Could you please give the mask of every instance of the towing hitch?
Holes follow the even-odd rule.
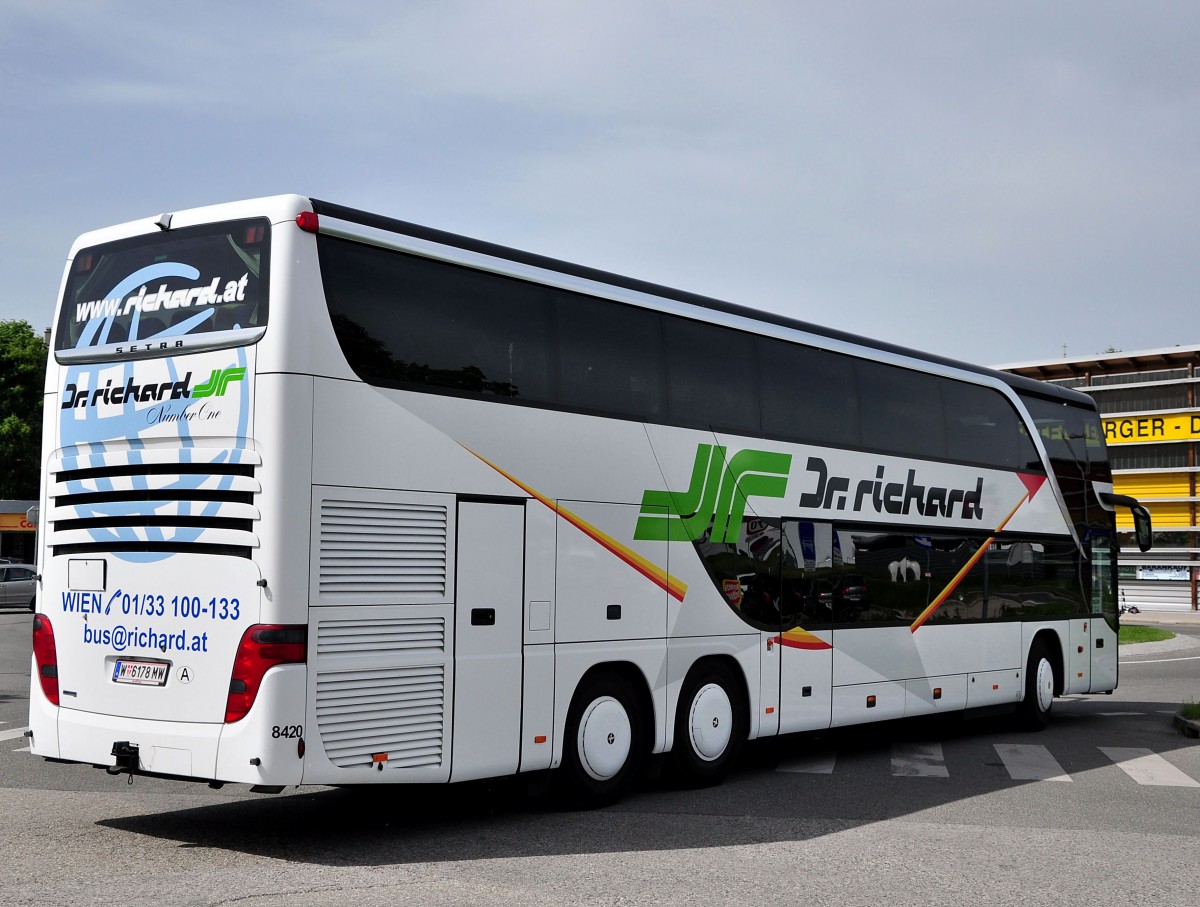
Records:
[[[139,769],[139,746],[128,741],[118,741],[113,744],[111,754],[115,759],[115,766],[106,767],[106,772],[111,775],[117,775],[125,772],[129,772],[129,782],[133,783],[133,776]]]

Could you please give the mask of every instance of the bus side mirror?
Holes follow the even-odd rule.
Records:
[[[1137,504],[1131,508],[1134,521],[1135,536],[1139,550],[1144,553],[1152,548],[1152,523],[1150,514],[1144,506]]]
[[[1134,498],[1109,492],[1100,492],[1100,498],[1103,504],[1110,508],[1121,507],[1128,507],[1132,514],[1134,522],[1135,539],[1141,552],[1148,552],[1152,546],[1152,524],[1150,512]]]

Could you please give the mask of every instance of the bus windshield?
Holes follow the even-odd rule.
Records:
[[[1087,473],[1089,478],[1111,482],[1111,477],[1100,418],[1096,412],[1027,395],[1021,395],[1027,407],[1052,461],[1062,461],[1073,464]]]
[[[258,340],[266,328],[270,222],[260,218],[183,229],[108,243],[81,250],[73,260],[60,313],[54,351],[59,363],[154,357],[196,350],[230,347]]]

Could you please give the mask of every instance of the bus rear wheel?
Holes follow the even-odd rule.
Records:
[[[695,787],[719,784],[731,771],[746,736],[746,711],[739,685],[729,670],[721,665],[708,665],[692,670],[684,682],[677,706],[672,757],[680,778],[686,785]]]
[[[1021,724],[1026,730],[1037,731],[1042,730],[1048,723],[1054,700],[1056,683],[1054,666],[1051,660],[1049,650],[1044,641],[1038,640],[1031,647],[1025,675],[1025,694],[1018,713]]]
[[[566,794],[572,805],[583,808],[593,808],[613,804],[622,796],[639,773],[644,762],[646,750],[646,730],[640,702],[630,683],[620,676],[605,674],[586,679],[575,692],[568,714],[563,760],[560,776]]]

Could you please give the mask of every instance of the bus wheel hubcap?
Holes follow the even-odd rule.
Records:
[[[604,696],[591,702],[585,710],[581,718],[577,737],[577,747],[582,767],[591,778],[598,781],[606,781],[615,777],[626,763],[630,752],[632,729],[628,713],[618,700],[610,696]]]
[[[1045,712],[1051,708],[1053,701],[1053,682],[1054,678],[1053,669],[1048,660],[1043,658],[1038,662],[1036,677],[1036,683],[1037,703],[1040,711]]]
[[[733,726],[732,706],[725,688],[711,682],[698,690],[692,702],[689,720],[690,741],[694,753],[704,761],[714,761],[726,751],[732,736]]]

